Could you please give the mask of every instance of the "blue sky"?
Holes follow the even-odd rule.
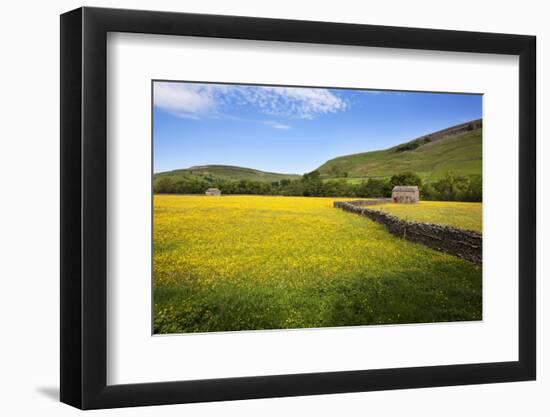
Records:
[[[154,81],[153,133],[154,147],[154,173],[200,165],[217,164],[241,166],[274,172],[302,174],[313,170],[328,160],[343,155],[387,148],[443,128],[482,117],[482,95],[399,92],[365,90],[255,86]]]

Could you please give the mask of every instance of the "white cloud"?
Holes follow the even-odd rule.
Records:
[[[271,127],[275,129],[281,129],[286,130],[291,129],[291,126],[281,123],[274,121],[264,121],[263,124],[264,124]]]
[[[188,84],[168,82],[156,82],[154,86],[154,104],[155,106],[175,115],[183,117],[199,118],[201,116],[215,111],[217,104],[215,99],[211,93],[206,89],[201,88],[200,84]]]
[[[312,119],[322,114],[333,113],[345,110],[349,104],[330,90],[318,88],[273,87],[229,85],[167,82],[155,82],[154,101],[155,106],[177,116],[194,118],[213,117],[219,118],[224,117],[237,119],[241,116],[235,116],[236,111],[239,106],[253,106],[258,113],[294,119]],[[282,124],[270,125],[275,128],[286,129],[290,127]]]
[[[345,110],[347,103],[342,99],[327,89],[313,88],[277,87],[239,87],[239,94],[243,96],[246,101],[258,107],[262,113],[299,119],[312,119],[321,114],[332,113]]]

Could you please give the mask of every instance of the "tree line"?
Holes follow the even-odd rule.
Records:
[[[284,179],[270,183],[250,180],[226,180],[209,177],[197,178],[193,177],[183,178],[176,178],[169,176],[160,176],[154,180],[153,187],[154,193],[183,194],[202,194],[209,188],[219,188],[223,194],[278,195],[287,196],[340,197],[375,198],[390,198],[393,187],[399,185],[418,185],[423,200],[451,201],[463,201],[482,202],[482,179],[481,175],[463,176],[448,171],[443,178],[433,182],[424,182],[419,175],[413,172],[407,172],[394,175],[388,179],[371,178],[354,185],[345,179],[322,180],[319,171],[312,171],[295,180]]]

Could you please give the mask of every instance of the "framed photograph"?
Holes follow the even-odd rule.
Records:
[[[533,380],[536,375],[536,336],[535,37],[529,36],[228,16],[91,8],[84,7],[61,15],[61,401],[83,409],[183,403]]]

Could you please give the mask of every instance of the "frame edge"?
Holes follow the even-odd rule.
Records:
[[[82,109],[82,9],[76,9],[60,16],[60,199],[60,401],[78,408],[82,407],[82,342],[81,335],[82,327],[81,320],[82,308],[81,297],[82,283],[81,269],[82,265],[81,242],[81,198],[82,194],[81,175],[81,160],[82,148],[81,143]]]
[[[536,380],[537,349],[536,344],[536,218],[537,211],[536,202],[536,167],[537,163],[536,152],[536,36],[526,36],[519,57],[519,172],[519,275],[519,359],[529,380]]]

